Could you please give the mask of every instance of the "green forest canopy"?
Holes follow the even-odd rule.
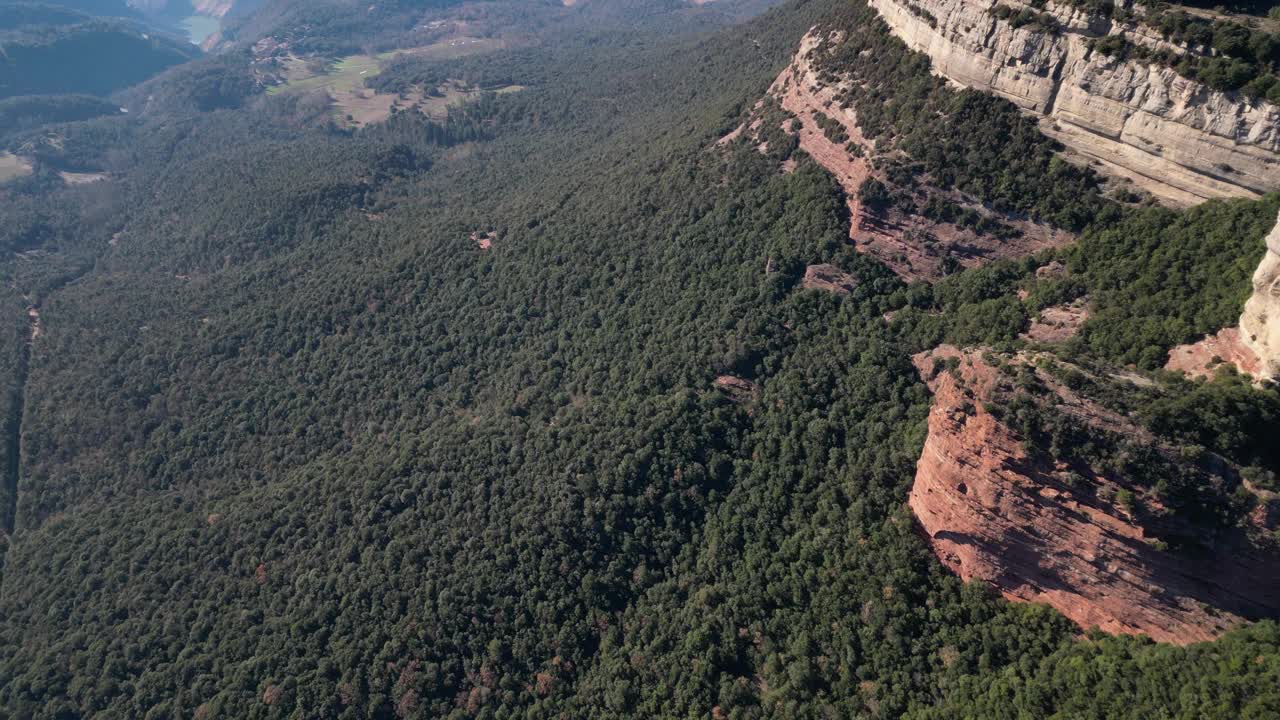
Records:
[[[1099,292],[1123,329],[1128,296],[1102,294],[1142,276],[1149,238],[1166,238],[1178,263],[1205,260],[1224,247],[1256,253],[1261,238],[1206,237],[1190,230],[1224,214],[1250,233],[1276,202],[1214,204],[1189,214],[1119,210],[1092,193],[1088,176],[1055,164],[1048,141],[1024,129],[1011,105],[948,90],[860,2],[796,1],[715,34],[660,34],[694,10],[634,8],[570,41],[461,63],[530,86],[434,124],[408,114],[353,134],[310,123],[295,99],[234,94],[203,112],[175,73],[148,87],[168,116],[105,116],[59,127],[66,140],[55,159],[119,172],[118,181],[76,190],[35,176],[6,190],[2,247],[43,251],[39,262],[6,258],[0,357],[13,442],[5,446],[13,520],[0,581],[0,705],[18,717],[880,717],[1273,717],[1280,702],[1278,625],[1263,621],[1212,644],[1178,649],[1135,638],[1087,638],[1047,607],[1009,604],[944,572],[917,536],[903,504],[923,439],[928,397],[908,357],[940,341],[1011,343],[1032,309],[1013,294],[1035,265],[1013,262],[911,288],[847,246],[848,222],[838,185],[802,153],[791,175],[748,145],[708,152],[763,92],[814,22],[852,23],[897,74],[875,81],[874,97],[949,111],[939,128],[889,111],[879,126],[966,193],[1085,229],[1079,249],[1066,251],[1081,284],[1054,293]],[[1243,258],[1180,291],[1153,295],[1144,311],[1183,319],[1176,329],[1135,339],[1100,320],[1080,351],[1119,361],[1210,327],[1248,280]],[[797,289],[804,266],[833,260],[864,281],[845,298]],[[979,114],[994,127],[1018,127],[1019,163],[1000,163],[1005,145],[953,135]],[[711,387],[727,371],[761,384],[759,400],[738,405]],[[1033,179],[1047,169],[1081,189],[1074,200]],[[213,85],[240,72],[230,62],[193,67]],[[27,304],[40,305],[41,335],[26,353]],[[496,238],[487,252],[469,238],[478,230]]]

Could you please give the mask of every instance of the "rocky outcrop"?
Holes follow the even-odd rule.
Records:
[[[990,411],[1000,402],[1001,373],[977,351],[962,351],[946,346],[914,358],[935,396],[927,425],[929,430],[908,502],[939,560],[963,579],[988,583],[1010,600],[1047,603],[1084,628],[1095,626],[1109,633],[1145,634],[1158,641],[1180,643],[1209,640],[1249,619],[1280,616],[1280,554],[1250,541],[1244,531],[1230,531],[1213,539],[1210,550],[1174,552],[1164,548],[1120,498],[1137,489],[1126,486],[1124,478],[1079,477],[1086,469],[1045,464],[1028,455],[1021,438]],[[1078,421],[1104,427],[1147,444],[1157,441],[1125,419],[1057,385],[1055,404]],[[1004,357],[1005,363],[1035,366],[1025,359]]]
[[[1069,303],[1044,308],[1035,317],[1022,337],[1033,342],[1049,344],[1065,342],[1075,336],[1089,317],[1087,298],[1081,298]]]
[[[1193,344],[1181,345],[1170,350],[1165,369],[1182,372],[1190,377],[1197,378],[1208,378],[1213,376],[1220,367],[1233,366],[1243,374],[1257,376],[1261,374],[1261,362],[1259,357],[1244,341],[1239,328],[1223,328],[1217,333],[1205,337]]]
[[[748,402],[757,398],[761,390],[757,383],[734,375],[721,375],[714,380],[714,386],[727,394],[729,398],[735,402]]]
[[[1253,277],[1253,293],[1247,302],[1240,320],[1241,340],[1259,359],[1258,375],[1272,379],[1280,374],[1280,217],[1276,225],[1266,239],[1267,250]]]
[[[935,72],[961,85],[994,92],[1041,118],[1041,130],[1107,173],[1127,178],[1170,205],[1187,205],[1218,197],[1251,197],[1280,187],[1280,108],[1233,93],[1217,92],[1159,65],[1117,60],[1090,49],[1089,41],[1113,33],[1144,44],[1159,44],[1138,26],[1123,26],[1099,17],[1091,17],[1070,6],[1047,4],[1062,29],[1052,34],[1027,25],[1016,29],[992,13],[997,0],[870,0],[894,33],[910,47],[929,55]]]
[[[853,275],[843,272],[839,267],[829,264],[808,265],[801,283],[803,288],[831,292],[837,294],[847,294],[857,287],[858,281]]]

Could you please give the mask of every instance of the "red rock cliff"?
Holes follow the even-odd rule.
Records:
[[[1160,642],[1186,643],[1211,639],[1248,619],[1280,615],[1280,555],[1249,543],[1242,532],[1216,541],[1216,549],[1195,557],[1160,549],[1126,511],[1112,504],[1072,491],[1063,471],[1035,466],[1013,432],[983,407],[993,396],[998,375],[979,352],[943,347],[915,358],[936,397],[928,419],[928,432],[909,503],[940,561],[963,579],[987,582],[1011,600],[1047,603],[1084,628],[1096,626],[1109,633],[1145,634]],[[1106,424],[1124,424],[1126,420],[1069,393],[1060,398],[1064,412]],[[932,373],[936,358],[960,358],[957,370]]]

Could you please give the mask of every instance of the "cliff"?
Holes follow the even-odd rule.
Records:
[[[908,502],[940,561],[963,579],[987,582],[1010,600],[1047,603],[1084,628],[1096,626],[1109,633],[1145,634],[1160,642],[1186,643],[1211,639],[1249,619],[1280,615],[1280,556],[1272,546],[1252,542],[1245,531],[1236,529],[1202,535],[1210,541],[1196,550],[1169,551],[1158,538],[1167,532],[1189,533],[1193,528],[1169,519],[1153,520],[1159,509],[1135,510],[1133,501],[1117,500],[1132,492],[1142,505],[1155,504],[1127,480],[1059,461],[1049,462],[1028,455],[1021,437],[992,412],[1007,400],[1005,375],[979,353],[945,346],[914,358],[935,396],[927,425],[929,430]],[[1127,420],[1057,384],[1037,370],[1051,390],[1050,401],[1076,422],[1108,429],[1147,444],[1160,442]],[[1034,368],[1033,358],[1003,357],[1006,368]],[[1264,502],[1255,522],[1269,522],[1271,508]],[[937,369],[951,359],[954,369]]]
[[[1280,375],[1280,217],[1276,225],[1266,239],[1267,250],[1253,277],[1253,293],[1247,302],[1240,320],[1241,337],[1245,345],[1260,358],[1260,367],[1257,374],[1268,378]]]
[[[843,189],[850,217],[850,240],[858,251],[879,259],[906,281],[936,280],[946,275],[948,264],[969,269],[995,260],[1021,257],[1073,242],[1075,235],[1041,223],[997,214],[963,193],[925,186],[917,189],[923,194],[950,202],[1016,229],[1015,237],[997,237],[895,208],[869,208],[859,200],[860,188],[869,178],[884,180],[884,170],[877,170],[873,159],[883,154],[860,130],[856,109],[840,98],[850,80],[825,76],[813,64],[822,38],[813,30],[804,37],[792,61],[773,82],[766,98],[756,105],[749,119],[720,141],[721,146],[737,140],[748,141],[765,151],[761,138],[770,107],[777,105],[788,119],[779,126],[779,130],[795,137],[799,148],[830,173]],[[831,36],[838,45],[844,36]]]
[[[933,71],[958,84],[999,94],[1041,119],[1042,130],[1109,175],[1125,177],[1170,205],[1188,205],[1216,197],[1251,197],[1280,187],[1280,108],[1233,93],[1218,92],[1179,76],[1174,70],[1153,64],[1117,60],[1089,49],[1089,40],[1115,34],[1143,44],[1160,43],[1137,28],[1086,15],[1067,5],[1047,5],[1061,27],[1051,34],[1027,25],[1017,29],[994,16],[995,0],[869,0],[893,31],[908,46],[931,56]]]

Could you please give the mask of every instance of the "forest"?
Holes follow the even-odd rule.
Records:
[[[33,175],[0,186],[0,376],[6,423],[0,580],[0,710],[19,718],[1048,718],[1274,718],[1280,711],[1280,624],[1265,619],[1208,644],[1179,647],[1083,632],[1046,606],[1010,603],[945,571],[916,532],[905,501],[924,439],[930,398],[909,357],[942,341],[1010,348],[1038,308],[1089,293],[1100,309],[1067,353],[1079,361],[1150,368],[1170,346],[1221,326],[1243,298],[1280,198],[1213,203],[1181,213],[1108,200],[1091,171],[1067,163],[1009,102],[947,87],[858,0],[795,0],[747,12],[635,0],[549,16],[530,42],[485,56],[397,62],[371,83],[392,91],[443,77],[528,86],[454,110],[443,123],[407,112],[360,130],[341,130],[307,97],[263,94],[237,50],[174,67],[111,98],[146,111],[108,114],[90,100],[14,98],[1,106],[7,148],[54,130],[60,141],[40,147]],[[850,92],[865,130],[908,155],[913,178],[964,192],[1003,213],[1031,216],[1080,233],[1078,244],[1045,255],[953,274],[938,284],[908,283],[849,245],[849,215],[840,185],[793,144],[716,143],[743,120],[816,23],[856,31],[831,66],[863,81]],[[1277,392],[1223,377],[1109,398],[1162,435],[1200,443],[1264,474],[1273,469]],[[364,18],[340,3],[272,4],[240,28],[311,26],[304,47],[341,54],[370,22],[392,43],[400,20],[448,8],[402,0]],[[860,280],[847,296],[801,288],[805,266],[831,262]],[[755,383],[758,394],[736,398],[715,386],[723,374]],[[1067,280],[1039,282],[1034,269],[1053,258],[1073,269]],[[107,173],[104,182],[68,186],[56,170]]]

